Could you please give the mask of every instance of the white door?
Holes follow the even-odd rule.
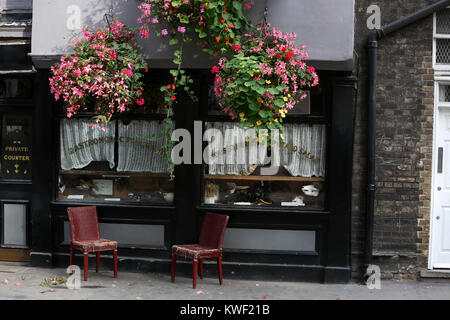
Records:
[[[438,108],[436,122],[434,154],[433,190],[433,211],[431,217],[431,258],[430,260],[431,268],[443,268],[450,269],[450,106],[443,106],[438,104]]]

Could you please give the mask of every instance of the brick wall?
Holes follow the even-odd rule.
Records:
[[[384,278],[414,278],[418,267],[425,267],[428,251],[430,204],[431,170],[431,162],[433,131],[433,88],[432,51],[432,15],[425,19],[387,36],[378,42],[377,94],[376,193],[374,227],[374,264],[380,265]],[[354,275],[359,275],[364,245],[365,190],[367,173],[366,159],[367,137],[367,57],[366,46],[369,33],[366,22],[369,15],[365,12],[368,6],[375,4],[381,8],[381,25],[385,25],[436,2],[429,0],[410,0],[378,1],[356,0],[355,48],[361,61],[361,75],[358,101],[354,159],[352,237],[352,260]]]

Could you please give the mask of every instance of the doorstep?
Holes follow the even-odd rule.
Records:
[[[450,282],[450,270],[448,269],[436,269],[432,270],[426,269],[421,269],[419,275],[419,279],[417,280],[424,281],[447,282]]]

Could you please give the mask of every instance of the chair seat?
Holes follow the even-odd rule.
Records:
[[[188,258],[191,258],[196,260],[201,259],[212,258],[216,258],[221,257],[221,249],[213,248],[196,244],[191,244],[189,245],[174,245],[172,248],[172,254],[174,254]]]
[[[73,241],[71,242],[71,246],[74,248],[84,252],[92,252],[101,251],[116,250],[118,245],[117,241],[113,241],[104,239],[99,239],[97,240]]]

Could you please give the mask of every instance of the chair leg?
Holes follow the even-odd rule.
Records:
[[[114,251],[114,277],[117,278],[118,269],[117,268],[117,253],[118,253],[117,249],[115,250]]]
[[[175,276],[176,260],[176,255],[172,253],[172,257],[171,270],[171,281],[172,283],[175,282]]]
[[[100,252],[96,252],[96,271],[98,274],[99,270],[100,256]]]
[[[194,290],[196,287],[197,275],[198,269],[197,271],[198,262],[199,261],[195,260],[193,262],[193,286]]]
[[[88,254],[86,251],[84,254],[84,280],[87,281],[88,279]]]
[[[203,279],[203,259],[199,259],[199,264],[200,278]]]
[[[222,267],[222,257],[220,257],[217,259],[217,263],[218,271],[220,286],[221,285],[223,284]]]
[[[74,255],[74,251],[72,247],[70,247],[70,265],[73,265]]]

